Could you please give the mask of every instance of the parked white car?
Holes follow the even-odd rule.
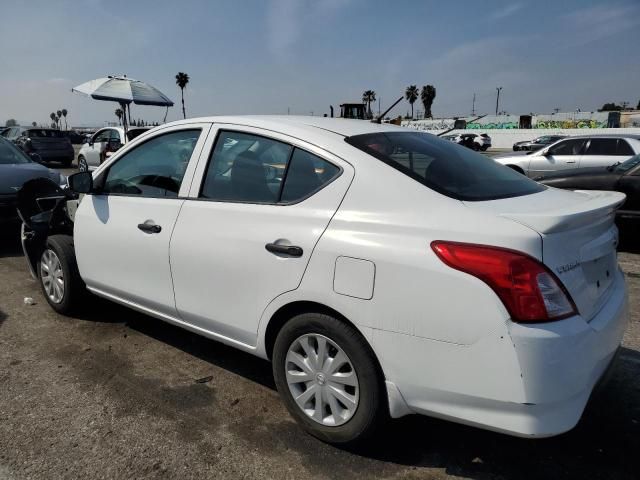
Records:
[[[566,169],[586,168],[612,165],[617,162],[623,162],[640,152],[640,135],[609,134],[611,135],[575,136],[562,139],[543,149],[524,155],[512,155],[497,157],[494,160],[532,178]]]
[[[23,246],[48,302],[58,312],[67,313],[81,304],[85,290],[271,361],[277,387],[292,416],[310,433],[325,441],[343,445],[368,437],[384,417],[424,414],[528,438],[557,435],[572,428],[580,418],[595,384],[602,378],[619,347],[628,318],[625,279],[617,264],[614,215],[625,195],[614,192],[575,192],[548,188],[463,147],[423,132],[364,121],[307,117],[212,117],[175,122],[150,130],[119,150],[93,173],[83,172],[70,176],[70,189],[83,195],[74,216],[52,223],[48,236],[30,225],[43,217],[25,218]]]
[[[78,153],[78,167],[79,171],[93,171],[111,154],[120,147],[151,128],[152,127],[133,127],[128,129],[126,137],[123,127],[108,127],[99,130],[92,135],[83,145]]]

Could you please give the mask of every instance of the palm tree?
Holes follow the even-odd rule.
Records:
[[[411,85],[406,89],[405,93],[405,97],[409,102],[411,106],[411,117],[413,120],[414,114],[414,109],[413,105],[419,96],[419,92],[417,86],[415,85]]]
[[[53,111],[50,115],[50,117],[52,121],[52,122],[56,122],[56,113],[54,112]]]
[[[432,118],[432,114],[431,110],[433,102],[436,96],[436,90],[434,86],[430,85],[422,86],[421,96],[421,100],[423,104],[424,108],[424,118]]]
[[[56,120],[58,124],[58,128],[60,131],[60,123],[59,125],[60,120],[62,117],[62,112],[61,110],[57,110],[56,115],[57,113],[57,120]]]
[[[63,108],[61,112],[63,117],[64,117],[65,125],[65,130],[68,130],[68,126],[66,118],[68,113],[67,109],[65,108]]]
[[[37,122],[33,121],[32,124],[33,127],[36,127],[37,126]]]
[[[122,125],[123,110],[121,108],[117,108],[114,112],[119,121],[119,124]]]
[[[371,90],[367,90],[363,93],[362,97],[362,101],[367,104],[367,114],[369,118],[372,118],[371,106],[371,102],[375,102],[376,98],[376,94],[375,91]]]
[[[179,87],[181,90],[182,104],[183,116],[186,120],[186,114],[184,102],[184,88],[186,87],[190,80],[188,74],[181,72],[180,72],[175,76],[176,80],[176,83]]]

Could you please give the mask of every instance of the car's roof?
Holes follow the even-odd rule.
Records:
[[[247,115],[245,116],[218,116],[195,118],[173,122],[163,125],[168,126],[200,122],[207,122],[233,124],[280,131],[288,127],[318,133],[323,130],[345,137],[370,133],[396,131],[416,131],[390,124],[378,124],[371,121],[324,117],[300,116],[285,115],[281,116],[271,115]]]

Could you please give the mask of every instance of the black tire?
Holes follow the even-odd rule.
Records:
[[[43,295],[51,307],[60,314],[69,314],[79,310],[87,294],[86,286],[81,277],[77,265],[72,237],[67,235],[54,235],[47,238],[45,248],[39,257],[36,265],[38,278]],[[42,272],[42,262],[43,256],[47,250],[51,250],[58,257],[63,275],[64,290],[61,301],[57,302],[52,299],[47,292],[43,281]]]
[[[84,156],[82,156],[82,155],[78,157],[78,170],[82,172],[83,171],[88,171],[88,165]]]
[[[381,372],[372,350],[361,334],[352,326],[329,315],[316,313],[305,313],[294,317],[283,326],[276,339],[273,352],[273,372],[277,388],[289,412],[308,433],[325,442],[343,446],[360,444],[368,439],[388,417],[385,389]],[[358,379],[359,389],[359,401],[355,412],[351,418],[341,425],[335,426],[322,425],[306,415],[296,403],[290,391],[286,378],[286,358],[288,350],[297,338],[307,334],[319,334],[325,336],[341,348],[351,361]]]
[[[472,149],[477,152],[478,151],[479,151],[481,147],[476,143],[474,142],[472,146]]]

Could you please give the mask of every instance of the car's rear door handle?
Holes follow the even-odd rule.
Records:
[[[301,247],[289,245],[277,244],[273,243],[269,243],[265,245],[266,250],[272,253],[277,254],[284,255],[292,257],[301,257],[303,254],[303,250]]]
[[[137,228],[144,232],[149,233],[160,233],[162,229],[163,228],[159,225],[154,224],[150,223],[140,223]]]

